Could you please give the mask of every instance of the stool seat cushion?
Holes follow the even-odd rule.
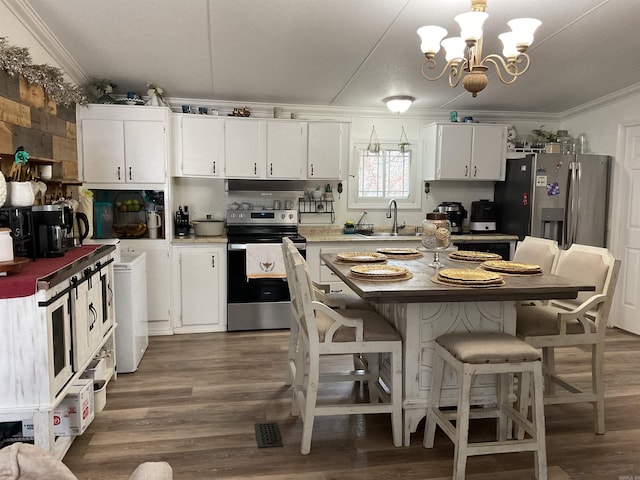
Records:
[[[383,318],[373,311],[367,310],[343,309],[338,312],[343,317],[353,319],[361,318],[363,321],[363,341],[400,341],[401,338],[395,329]],[[334,320],[320,312],[316,312],[316,321],[320,342],[325,342],[325,334],[334,322]],[[337,329],[333,336],[332,342],[356,342],[355,328],[342,326]]]
[[[541,360],[541,353],[535,348],[514,336],[499,332],[464,332],[441,335],[435,341],[453,356],[461,362],[474,364],[491,363],[530,362]]]

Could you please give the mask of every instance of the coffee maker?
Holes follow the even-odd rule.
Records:
[[[73,234],[73,210],[69,206],[58,204],[53,205],[38,205],[32,207],[33,215],[34,231],[36,239],[36,256],[41,258],[56,257],[60,257],[64,255],[68,249],[68,243]]]
[[[435,212],[445,213],[451,225],[451,233],[463,233],[463,221],[467,216],[467,212],[461,202],[443,202],[438,205],[434,211]]]

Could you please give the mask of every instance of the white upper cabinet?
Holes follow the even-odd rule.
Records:
[[[111,183],[115,184],[134,183],[164,183],[166,179],[168,152],[167,126],[168,122],[168,109],[159,107],[132,107],[117,105],[91,105],[87,107],[78,107],[77,111],[79,164],[82,165],[84,183]]]
[[[249,119],[231,119],[227,118],[224,123],[225,167],[225,176],[229,178],[265,178],[266,172],[266,121]]]
[[[291,122],[279,120],[280,121],[269,121],[267,127],[267,151],[266,178],[283,179],[301,179],[304,162],[307,156],[307,122]]]
[[[307,168],[306,175],[308,179],[312,179],[343,180],[343,168],[347,165],[350,124],[346,123],[326,122],[308,122],[308,145]]]
[[[506,125],[452,124],[432,124],[425,127],[423,131],[424,171],[424,180],[468,180],[489,181],[504,180],[505,170],[507,129]]]
[[[175,149],[173,173],[178,176],[221,177],[223,168],[224,148],[224,118],[202,115],[174,115]]]

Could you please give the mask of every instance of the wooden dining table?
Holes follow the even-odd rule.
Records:
[[[340,261],[335,254],[327,253],[321,254],[321,260],[350,288],[362,298],[373,305],[378,312],[397,329],[403,340],[403,444],[410,445],[410,433],[415,432],[419,422],[425,417],[431,381],[435,338],[445,333],[461,331],[489,331],[516,334],[516,304],[526,300],[575,299],[580,291],[594,291],[596,286],[585,283],[577,283],[552,274],[503,275],[504,285],[487,287],[453,286],[436,283],[437,269],[428,266],[433,259],[433,255],[425,251],[424,256],[417,258],[387,258],[386,264],[406,267],[411,277],[404,280],[367,280],[350,275],[352,266],[363,264]],[[490,404],[495,401],[495,382],[493,376],[479,376],[473,380],[472,403],[477,404]],[[441,404],[455,405],[457,380],[453,371],[446,371]],[[478,269],[480,263],[455,261],[447,258],[446,253],[441,255],[442,268]],[[388,363],[384,358],[381,364],[381,374],[384,382]]]

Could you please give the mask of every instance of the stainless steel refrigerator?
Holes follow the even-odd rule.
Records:
[[[602,247],[606,246],[610,167],[611,157],[603,155],[536,154],[507,160],[505,181],[495,183],[495,200],[498,218],[498,228],[501,233],[518,235],[521,240],[527,235],[556,240],[561,248],[567,248],[575,243]]]

